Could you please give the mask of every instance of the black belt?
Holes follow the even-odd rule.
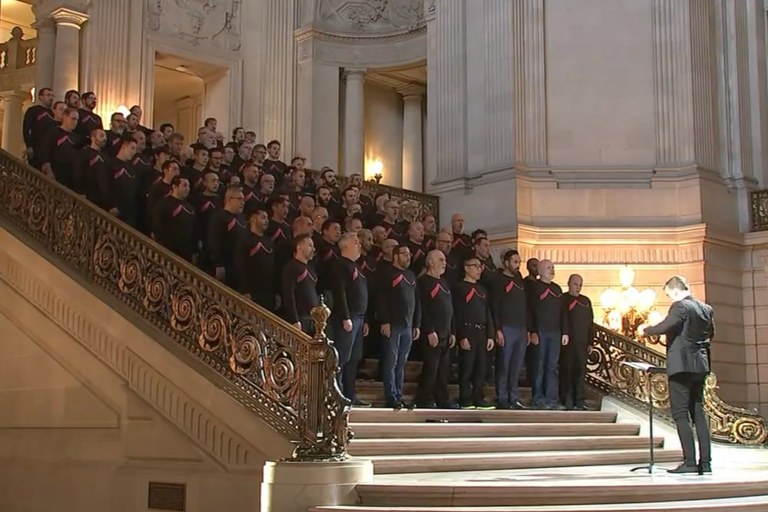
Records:
[[[463,323],[464,327],[478,329],[478,330],[483,329],[485,329],[487,325],[486,324],[468,323]]]

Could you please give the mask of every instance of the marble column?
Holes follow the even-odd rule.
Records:
[[[2,148],[17,157],[21,155],[22,148],[23,144],[21,128],[22,122],[22,104],[29,94],[19,91],[0,92],[0,98],[3,103],[3,110],[2,137],[1,144]]]
[[[690,165],[694,162],[693,107],[691,29],[690,24],[690,2],[677,0],[653,0],[653,30],[654,66],[656,109],[656,151],[657,167],[675,168]]]
[[[366,70],[362,69],[351,69],[347,68],[344,72],[346,84],[344,126],[344,174],[364,173],[364,156],[365,152],[364,137],[364,114],[365,110],[364,99],[364,83]]]
[[[424,88],[415,84],[397,89],[403,98],[403,114],[402,185],[405,189],[419,192],[423,192],[423,114],[422,109]]]
[[[35,22],[34,27],[37,32],[36,59],[35,64],[35,86],[37,92],[44,88],[53,88],[54,82],[54,65],[56,38],[55,26],[52,20],[44,18]]]
[[[511,33],[515,34],[512,42],[515,131],[515,159],[517,163],[527,167],[541,167],[547,165],[547,154],[545,54],[545,13],[544,0],[517,0],[513,4]]]
[[[466,55],[465,4],[464,0],[441,0],[437,2],[425,2],[425,17],[427,24],[427,72],[428,78],[427,111],[430,117],[429,130],[427,140],[428,159],[427,178],[428,183],[448,181],[465,176],[467,164],[467,143],[466,112],[464,108],[456,108],[466,102]]]
[[[261,134],[265,143],[273,139],[281,141],[283,159],[287,161],[293,156],[293,136],[292,121],[294,117],[294,81],[295,49],[294,36],[296,12],[296,2],[281,0],[267,0],[265,15],[266,20],[265,53],[269,57],[265,64],[265,76],[269,78],[264,83],[264,122]]]
[[[71,89],[79,90],[80,52],[79,38],[81,25],[89,18],[87,14],[63,7],[55,10],[51,13],[51,18],[56,22],[56,35],[54,69],[54,91],[57,98],[64,98],[66,91]]]
[[[91,7],[87,33],[87,42],[93,47],[98,47],[98,51],[91,50],[84,58],[87,71],[81,81],[83,91],[94,91],[98,99],[96,111],[106,121],[119,105],[132,106],[126,97],[128,84],[139,79],[130,80],[128,73],[129,49],[128,43],[129,33],[133,29],[128,22],[130,18],[130,0],[112,0],[108,2],[93,2]]]

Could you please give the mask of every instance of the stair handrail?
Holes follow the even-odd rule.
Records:
[[[666,367],[666,356],[653,349],[612,330],[598,324],[593,324],[593,341],[590,346],[587,361],[587,382],[602,392],[634,407],[647,411],[649,407],[648,385],[647,378],[651,379],[651,395],[657,416],[670,423],[674,423],[670,411],[668,382],[665,374],[649,375],[631,368],[621,363],[638,361],[661,367]],[[768,426],[757,410],[738,407],[728,404],[719,397],[718,392],[717,378],[713,372],[706,377],[704,393],[704,407],[708,416],[713,440],[734,444],[754,446],[768,444]]]
[[[241,296],[95,205],[4,151],[0,149],[0,219],[6,227],[27,238],[60,266],[108,292],[174,341],[184,354],[203,364],[203,375],[214,378],[223,390],[243,406],[296,445],[291,460],[342,460],[347,459],[349,402],[340,392],[336,383],[337,353],[324,333],[330,311],[323,303],[312,311],[317,333],[311,337]]]

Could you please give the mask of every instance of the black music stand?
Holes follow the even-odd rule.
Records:
[[[649,474],[652,474],[655,466],[654,426],[654,406],[652,394],[652,376],[656,374],[666,373],[666,368],[653,366],[650,364],[642,362],[625,362],[620,363],[640,371],[647,374],[647,388],[649,400],[649,465],[636,467],[630,470],[633,472],[647,469]]]

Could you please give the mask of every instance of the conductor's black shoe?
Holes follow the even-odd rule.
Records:
[[[372,405],[370,402],[363,400],[359,398],[357,398],[352,402],[352,406],[356,407],[367,408],[372,407]]]
[[[699,464],[699,474],[703,475],[706,474],[712,474],[712,470],[711,465],[710,463],[701,463],[703,464]]]
[[[680,464],[677,468],[667,470],[668,473],[675,474],[699,474],[699,466],[692,466],[684,464]]]

